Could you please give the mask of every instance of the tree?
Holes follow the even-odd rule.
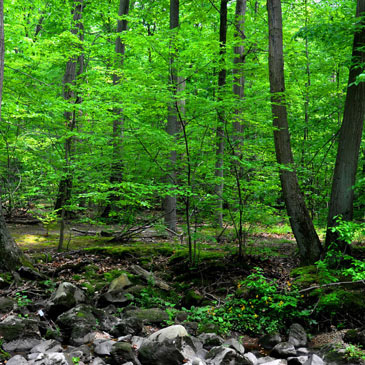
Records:
[[[65,153],[65,162],[64,175],[61,179],[59,189],[59,193],[55,205],[55,209],[57,210],[61,209],[61,217],[60,234],[58,247],[58,251],[61,251],[63,247],[65,219],[66,213],[65,204],[70,203],[73,177],[71,165],[74,139],[72,134],[76,127],[77,116],[80,111],[74,106],[71,111],[68,110],[64,112],[64,116],[66,123],[66,129],[71,135],[66,137],[64,149]],[[63,82],[63,96],[65,100],[75,105],[81,104],[82,99],[75,89],[77,78],[83,73],[84,65],[84,56],[82,52],[80,55],[74,56],[67,62]],[[81,43],[84,39],[84,29],[82,21],[82,17],[84,5],[83,0],[74,0],[73,23],[71,29],[71,33],[77,36]]]
[[[111,184],[117,184],[122,181],[123,169],[123,136],[124,120],[122,108],[114,108],[115,117],[113,121],[112,152],[111,172],[110,179]],[[128,22],[125,18],[121,19],[122,18],[129,14],[130,0],[120,0],[118,13],[117,30],[116,29],[118,35],[115,41],[115,45],[116,61],[114,66],[116,71],[113,75],[113,86],[120,85],[121,77],[119,73],[122,66],[123,66],[125,53],[125,45],[121,38],[121,33],[127,31],[128,27]],[[102,216],[107,218],[111,210],[111,203],[112,202],[117,200],[116,194],[112,193],[110,197],[111,202],[109,202],[105,208]]]
[[[2,203],[0,198],[0,264],[0,269],[5,270],[12,271],[16,266],[20,265],[23,260],[23,256],[22,252],[16,244],[12,238],[5,222],[5,221],[2,209]],[[4,69],[4,56],[5,52],[4,35],[4,13],[3,0],[0,0],[0,121],[1,119],[1,110],[3,89]]]
[[[365,82],[361,79],[365,62],[365,0],[358,0],[357,5],[356,16],[358,20],[355,30],[352,54],[352,61],[350,69],[342,124],[339,135],[339,140],[336,161],[333,178],[328,217],[327,224],[326,249],[334,242],[338,248],[344,251],[349,251],[351,246],[339,240],[338,233],[332,229],[336,226],[336,217],[341,216],[343,220],[350,221],[353,217],[354,192],[353,187],[355,184],[362,133],[365,116]]]
[[[282,19],[281,4],[281,0],[267,0],[269,35],[269,70],[271,101],[274,131],[274,139],[277,162],[279,165],[279,170],[282,191],[292,230],[295,237],[299,250],[300,259],[303,264],[312,264],[320,258],[321,250],[321,243],[316,232],[305,203],[304,198],[299,186],[294,163],[290,140],[285,94],[284,64],[283,51]]]
[[[216,153],[215,176],[217,180],[215,187],[215,192],[217,196],[216,214],[217,218],[217,223],[219,227],[223,227],[223,200],[224,178],[224,142],[226,123],[225,111],[223,105],[218,105],[217,110],[217,115],[216,142]],[[221,0],[220,5],[220,17],[219,40],[220,69],[218,75],[218,104],[222,103],[223,99],[224,88],[226,84],[226,78],[227,72],[225,64],[227,33],[227,8],[228,0]]]
[[[176,53],[176,47],[173,41],[175,37],[173,33],[171,46],[169,77],[169,84],[172,95],[172,100],[168,106],[168,115],[166,128],[166,132],[175,139],[178,132],[178,106],[176,103],[176,98],[178,79],[177,71],[175,63]],[[175,232],[177,220],[176,213],[176,196],[172,195],[167,195],[164,199],[163,205],[164,209],[164,220],[166,225],[170,230]],[[179,0],[170,0],[170,31],[175,32],[179,26]],[[167,177],[167,182],[172,185],[176,185],[176,169],[177,153],[175,147],[170,151],[169,162],[169,173]]]

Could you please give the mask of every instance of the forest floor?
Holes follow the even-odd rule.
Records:
[[[228,234],[218,243],[214,237],[214,231],[202,228],[204,240],[197,246],[197,263],[193,268],[187,266],[188,250],[186,242],[178,237],[171,237],[163,231],[153,228],[146,228],[131,239],[125,242],[113,242],[110,237],[101,237],[99,232],[106,228],[80,224],[70,224],[65,235],[64,252],[57,253],[57,248],[59,233],[55,226],[47,232],[41,224],[35,225],[9,224],[10,230],[17,243],[35,262],[34,267],[48,278],[45,282],[50,293],[59,283],[67,281],[94,291],[103,290],[106,281],[114,278],[122,272],[130,272],[131,265],[139,265],[176,289],[176,297],[183,298],[185,290],[194,291],[203,303],[204,300],[220,302],[230,294],[235,292],[238,283],[259,267],[267,279],[276,283],[278,290],[295,281],[292,271],[299,266],[295,241],[289,232],[273,233],[258,232],[249,236],[245,249],[246,255],[244,259],[238,259],[236,244],[231,242]],[[335,322],[320,316],[310,330],[313,336],[312,346],[322,345],[327,342],[342,341],[341,331],[344,327],[337,324],[345,323],[351,327],[360,327],[361,318],[342,312],[337,315]],[[32,281],[22,286],[14,288],[12,294],[14,298],[20,292],[30,299],[40,293],[41,288],[32,288]],[[365,243],[359,243],[358,255],[363,258]],[[304,285],[312,285],[316,282],[308,282]],[[117,227],[108,227],[111,231]]]

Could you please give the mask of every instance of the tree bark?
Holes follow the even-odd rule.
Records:
[[[124,125],[123,108],[115,108],[114,113],[116,117],[113,122],[112,149],[112,158],[110,182],[112,184],[117,184],[121,182],[123,177],[123,133]],[[118,18],[117,25],[117,32],[118,36],[115,42],[115,52],[116,56],[115,69],[117,70],[123,67],[125,52],[125,45],[121,39],[120,34],[128,29],[128,20]],[[128,15],[130,8],[130,0],[120,0],[118,14],[119,17]],[[105,208],[102,214],[102,217],[107,218],[112,209],[113,201],[115,202],[118,198],[113,192],[110,197],[110,201]],[[120,84],[121,77],[117,72],[113,74],[113,85],[117,85]]]
[[[172,102],[168,106],[168,116],[166,130],[167,133],[175,138],[178,131],[178,114],[176,100],[175,100],[177,92],[178,77],[176,68],[174,64],[176,56],[176,51],[173,44],[172,46],[170,60],[169,84],[173,98]],[[169,195],[164,198],[163,204],[164,212],[164,221],[167,227],[172,231],[176,232],[177,227],[176,204],[176,196],[172,195]],[[173,31],[179,27],[179,0],[170,0],[170,30]],[[176,184],[176,169],[177,153],[175,149],[170,151],[169,162],[169,174],[167,178],[168,183]]]
[[[284,198],[292,229],[299,249],[299,253],[302,264],[312,264],[320,258],[321,250],[321,244],[305,204],[304,198],[299,186],[295,169],[291,147],[285,99],[285,89],[283,47],[281,0],[267,0],[269,32],[269,68],[270,86],[274,133],[274,138],[277,162],[280,164],[280,179]]]
[[[340,239],[337,232],[332,232],[331,228],[336,226],[335,216],[341,216],[343,220],[350,221],[353,217],[353,212],[354,192],[353,187],[355,183],[363,127],[365,116],[365,82],[356,83],[357,78],[362,72],[365,61],[365,19],[360,17],[365,15],[365,0],[358,0],[357,5],[356,16],[359,20],[357,30],[354,35],[352,58],[352,64],[350,70],[343,119],[339,135],[339,141],[335,167],[333,179],[327,224],[326,245],[327,250],[332,243],[335,243],[339,249],[349,252],[351,247]]]
[[[12,238],[5,222],[4,215],[3,215],[1,199],[0,200],[0,270],[4,270],[11,271],[21,264],[24,257],[22,252],[16,244]],[[1,115],[2,95],[3,89],[4,67],[4,56],[5,52],[4,37],[4,13],[3,0],[0,0],[0,121],[1,119]]]
[[[223,201],[224,179],[223,181],[224,173],[223,169],[224,167],[224,143],[226,120],[225,112],[222,106],[218,105],[217,111],[218,119],[218,123],[216,131],[216,153],[215,176],[217,180],[215,188],[215,192],[217,196],[216,215],[217,223],[219,227],[223,227]],[[220,30],[219,34],[220,48],[219,52],[221,65],[218,76],[218,104],[223,100],[223,94],[226,83],[226,70],[224,57],[226,53],[227,22],[227,8],[228,0],[221,0],[220,7]]]
[[[235,19],[235,29],[234,36],[236,44],[234,48],[234,66],[233,73],[234,79],[233,92],[236,96],[238,100],[242,100],[244,98],[244,94],[245,80],[243,72],[243,65],[245,61],[245,54],[244,41],[245,37],[244,28],[247,0],[236,0]],[[242,143],[242,138],[243,126],[241,118],[241,113],[242,111],[237,107],[234,112],[235,115],[233,124],[234,130],[237,135],[235,139],[238,143],[238,147],[241,147]]]
[[[70,59],[67,63],[63,81],[63,98],[73,104],[81,104],[81,97],[77,95],[73,89],[76,82],[77,77],[83,73],[84,63],[84,56],[82,53],[79,57]],[[65,142],[65,164],[64,175],[61,179],[58,193],[54,208],[56,210],[63,209],[64,204],[70,200],[72,188],[72,172],[70,171],[70,167],[72,155],[73,141],[73,137],[68,137]],[[78,36],[82,42],[84,38],[84,29],[82,21],[82,16],[84,5],[83,0],[74,0],[73,23],[71,29],[71,33]],[[76,128],[76,110],[64,112],[64,116],[67,130],[72,131]]]

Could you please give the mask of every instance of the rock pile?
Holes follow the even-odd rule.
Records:
[[[298,324],[294,324],[290,327],[288,341],[283,341],[279,334],[263,336],[259,341],[257,348],[247,352],[243,344],[236,338],[225,339],[213,333],[205,333],[198,335],[195,331],[197,324],[183,325],[177,324],[155,331],[154,329],[161,328],[169,318],[165,312],[157,308],[151,309],[141,309],[135,308],[121,311],[117,309],[131,302],[132,284],[125,275],[111,283],[108,290],[95,299],[96,306],[86,302],[86,298],[82,291],[71,283],[62,282],[47,302],[33,303],[33,310],[23,315],[16,314],[11,309],[12,304],[7,302],[0,306],[0,335],[2,339],[2,350],[12,354],[6,365],[101,365],[105,364],[118,365],[243,365],[301,365],[321,365],[326,363],[318,356],[307,349],[307,336],[303,328]]]

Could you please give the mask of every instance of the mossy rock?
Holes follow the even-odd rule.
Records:
[[[159,308],[151,308],[149,309],[141,309],[127,310],[125,314],[129,317],[134,317],[143,321],[143,323],[147,324],[160,325],[164,323],[169,319],[167,312]]]
[[[199,306],[202,302],[204,299],[204,297],[200,294],[195,291],[190,289],[183,295],[181,303],[182,307],[184,307],[188,309],[192,307],[193,306]]]
[[[306,266],[295,268],[295,269],[291,271],[291,276],[294,277],[294,284],[295,284],[301,287],[307,287],[312,285],[316,283],[318,283],[319,279],[317,267],[314,265],[309,265],[311,266]]]

